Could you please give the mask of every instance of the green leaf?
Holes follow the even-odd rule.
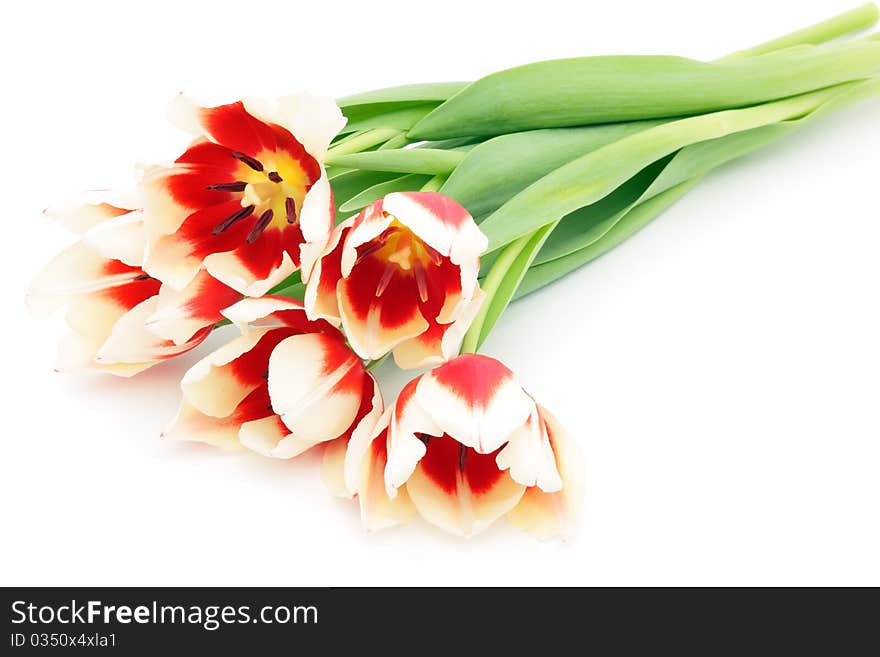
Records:
[[[692,115],[751,105],[787,97],[870,76],[880,70],[880,44],[868,41],[854,41],[826,47],[800,46],[756,56],[705,62],[670,56],[618,56],[588,57],[540,62],[514,68],[487,76],[467,86],[429,114],[409,131],[411,139],[438,139],[469,135],[495,135],[534,129]]]
[[[513,134],[496,137],[474,147],[455,170],[440,191],[453,198],[469,210],[473,216],[483,216],[492,212],[517,193],[553,170],[587,153],[627,136],[654,126],[659,122],[647,121],[621,124],[540,130]]]
[[[636,206],[599,239],[587,247],[563,257],[531,267],[523,278],[519,287],[515,292],[514,299],[518,299],[559,279],[604,254],[624,241],[646,225],[682,197],[700,179],[693,179],[671,188]]]
[[[468,83],[464,82],[442,82],[438,83],[414,84],[389,87],[348,96],[338,99],[337,103],[343,110],[356,106],[409,102],[428,102],[432,101],[441,102],[445,100],[462,89]]]
[[[403,131],[407,131],[437,106],[436,104],[419,104],[374,114],[370,113],[355,119],[349,117],[349,121],[343,129],[344,133],[358,132],[378,128],[388,128]]]
[[[351,167],[357,169],[404,173],[418,173],[434,175],[449,175],[465,157],[465,152],[422,148],[409,148],[405,149],[392,149],[358,153],[336,156],[328,155],[327,162],[335,166]]]
[[[880,80],[871,80],[851,87],[848,92],[837,95],[814,111],[799,118],[693,145],[679,151],[664,167],[635,203],[627,210],[609,214],[602,223],[611,227],[599,237],[588,241],[580,239],[575,230],[569,230],[569,241],[561,232],[564,225],[582,211],[565,218],[546,242],[514,297],[518,298],[554,281],[609,251],[643,227],[675,202],[713,168],[762,146],[850,104],[880,91]]]
[[[844,85],[740,110],[729,110],[665,123],[623,138],[576,159],[548,174],[513,197],[482,222],[481,227],[490,240],[490,251],[496,249],[603,198],[648,165],[688,145],[806,115],[836,96],[853,93],[867,85],[876,87],[876,80]]]
[[[409,174],[376,184],[365,189],[343,204],[339,206],[340,211],[345,212],[358,211],[390,193],[404,191],[418,191],[426,183],[432,179],[430,175],[420,174]]]
[[[510,302],[536,255],[555,226],[551,224],[538,229],[534,234],[526,236],[509,245],[497,258],[489,274],[483,282],[482,287],[486,296],[480,309],[464,338],[462,346],[462,353],[475,353],[483,343]]]
[[[337,211],[341,211],[343,205],[364,190],[381,183],[399,177],[392,173],[377,171],[362,171],[354,170],[340,175],[330,180]]]

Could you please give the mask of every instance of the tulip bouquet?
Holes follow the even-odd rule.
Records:
[[[656,217],[715,167],[763,146],[849,103],[880,92],[880,43],[871,38],[839,39],[876,22],[876,7],[867,5],[813,26],[710,63],[672,57],[593,57],[541,62],[495,73],[474,82],[421,84],[373,91],[335,101],[303,94],[268,102],[251,99],[203,108],[182,95],[172,105],[172,118],[194,138],[170,164],[140,167],[133,189],[49,208],[48,213],[82,236],[36,276],[28,302],[38,312],[66,305],[70,333],[61,345],[59,369],[90,368],[127,377],[197,347],[214,329],[232,323],[238,336],[197,362],[181,379],[182,406],[163,435],[287,460],[312,449],[323,449],[323,476],[334,493],[357,500],[367,528],[387,527],[418,515],[448,531],[469,536],[502,517],[544,538],[570,532],[581,495],[576,441],[523,389],[511,369],[479,350],[510,302],[550,283],[608,251]],[[371,370],[390,354],[398,368],[422,371],[387,405]]]

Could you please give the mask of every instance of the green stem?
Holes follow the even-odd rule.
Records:
[[[475,353],[488,336],[509,301],[515,297],[526,271],[512,271],[513,265],[523,254],[530,243],[541,235],[541,245],[558,223],[558,218],[554,224],[529,233],[504,246],[485,279],[482,287],[486,296],[479,312],[464,338],[460,353]],[[877,21],[878,13],[876,6],[868,4],[812,26],[734,54],[728,57],[742,57],[760,54],[801,44],[818,44],[869,27]],[[592,251],[579,254],[579,264],[584,264],[617,245],[677,200],[698,181],[700,177],[679,185],[634,211],[627,221]],[[486,321],[496,295],[504,286],[504,306],[500,311],[494,308],[492,320]],[[516,282],[505,286],[507,276],[517,276]],[[805,96],[824,96],[821,92]],[[529,264],[537,253],[531,253]],[[780,115],[774,120],[785,120]],[[773,114],[773,109],[767,108],[768,113]],[[731,125],[734,130],[743,128]]]
[[[868,3],[828,19],[802,29],[752,47],[738,51],[724,58],[729,59],[759,55],[786,48],[799,45],[816,45],[869,28],[878,21],[878,8],[872,3]]]
[[[335,157],[349,154],[358,153],[373,147],[384,143],[400,135],[401,131],[390,128],[375,128],[345,139],[336,145],[332,146],[328,151],[325,161],[325,165],[332,165]]]
[[[435,175],[422,186],[420,191],[438,191],[443,185],[447,179],[447,176],[439,175]]]
[[[476,353],[481,343],[480,337],[482,327],[485,322],[493,297],[500,287],[514,262],[532,237],[532,234],[528,234],[507,245],[500,253],[483,282],[482,288],[485,295],[484,300],[462,343],[461,353]]]

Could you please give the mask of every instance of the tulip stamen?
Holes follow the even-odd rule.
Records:
[[[296,222],[297,218],[295,200],[288,196],[285,200],[285,204],[286,218],[288,223],[292,224]]]
[[[241,192],[245,190],[247,183],[243,181],[234,181],[236,182],[222,183],[205,186],[207,190],[218,191],[237,192]]]
[[[241,161],[255,171],[262,172],[264,168],[262,163],[258,160],[239,151],[234,151],[230,155],[235,159]]]
[[[377,251],[381,249],[384,245],[388,237],[380,237],[372,242],[361,251],[358,255],[356,262],[357,265],[363,260]]]
[[[274,213],[272,209],[269,209],[261,214],[259,218],[250,231],[246,238],[246,242],[250,244],[257,240],[264,231],[273,218]]]
[[[393,264],[389,263],[386,268],[381,277],[376,288],[375,295],[377,298],[381,297],[387,288],[395,272],[395,267]]]
[[[417,259],[413,264],[413,271],[419,294],[422,303],[426,303],[428,300],[428,285],[424,269],[418,261]]]
[[[429,434],[419,432],[414,435],[423,443],[423,444],[427,446],[433,437]]]
[[[277,171],[272,171],[267,174],[267,176],[271,182],[275,183],[281,183],[283,180]]]
[[[139,275],[132,279],[134,281],[143,281],[152,279],[152,277],[148,274],[144,273]]]
[[[212,235],[216,235],[225,231],[237,222],[249,216],[254,212],[255,206],[250,205],[240,209],[219,223],[212,231]]]
[[[460,472],[463,473],[465,470],[468,448],[464,445],[460,443],[458,450],[458,467]]]

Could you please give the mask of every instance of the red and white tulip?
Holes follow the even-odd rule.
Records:
[[[382,399],[376,382],[364,368],[362,361],[349,349],[341,332],[324,320],[309,321],[299,301],[282,297],[266,296],[261,298],[245,299],[225,310],[223,314],[243,329],[242,334],[200,361],[185,374],[182,381],[183,401],[177,416],[163,435],[174,438],[204,442],[226,449],[238,449],[243,446],[267,456],[290,459],[318,444],[326,445],[325,459],[341,488],[342,462],[349,439],[360,430],[369,433],[382,411]]]
[[[361,213],[338,225],[326,247],[312,262],[307,258],[302,265],[307,281],[305,304],[310,316],[342,324],[354,350],[364,359],[377,359],[392,351],[397,365],[407,369],[439,364],[454,356],[468,327],[476,314],[483,295],[478,285],[479,257],[487,247],[487,240],[467,211],[452,199],[435,192],[400,192],[391,194],[365,208]]]
[[[516,525],[542,537],[569,534],[582,489],[573,468],[574,446],[558,422],[520,387],[513,372],[496,360],[482,355],[462,355],[414,379],[403,389],[395,404],[387,409],[371,435],[360,434],[350,442],[344,468],[344,479],[349,494],[357,494],[365,526],[373,530],[403,522],[417,514],[439,527],[459,535],[473,535],[504,515]]]
[[[302,244],[324,245],[333,226],[334,211],[331,189],[322,163],[330,142],[346,121],[333,100],[304,95],[281,98],[273,105],[251,99],[211,108],[198,107],[181,95],[174,104],[172,116],[197,138],[171,166],[149,168],[144,171],[145,211],[149,242],[145,270],[177,290],[185,289],[203,267],[215,278],[246,296],[261,296],[300,267]]]
[[[38,314],[48,314],[64,304],[67,308],[66,319],[72,331],[61,343],[58,370],[94,369],[129,377],[157,363],[188,351],[200,343],[222,317],[218,311],[235,302],[241,296],[201,271],[190,286],[165,303],[165,336],[151,329],[152,320],[163,305],[164,284],[144,271],[142,264],[145,242],[144,218],[136,195],[124,196],[107,194],[88,202],[67,207],[51,208],[45,212],[82,236],[80,240],[57,255],[34,280],[28,299],[29,306]]]

